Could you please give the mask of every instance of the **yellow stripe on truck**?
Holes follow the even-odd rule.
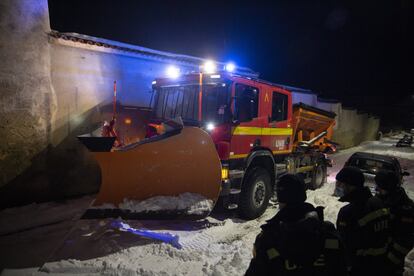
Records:
[[[291,135],[293,132],[292,128],[268,128],[252,127],[248,127],[238,126],[234,128],[233,135]]]
[[[248,154],[232,154],[234,155],[230,155],[229,158],[230,159],[237,159],[244,158],[248,156]]]
[[[277,151],[273,151],[272,150],[273,154],[277,155],[278,154],[287,154],[291,153],[291,150],[275,150]]]
[[[314,167],[312,164],[311,166],[307,166],[301,167],[296,170],[297,173],[301,173],[305,172],[312,171]]]
[[[238,159],[247,157],[250,154],[233,154],[229,156],[229,159]],[[275,155],[280,154],[287,154],[291,153],[291,150],[279,150],[275,151],[273,151],[271,152]]]
[[[262,135],[291,135],[293,131],[292,132],[292,128],[262,128]]]

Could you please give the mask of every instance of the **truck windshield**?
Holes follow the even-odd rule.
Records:
[[[154,111],[156,119],[173,119],[180,116],[184,122],[198,122],[199,106],[199,95],[200,85],[180,85],[182,86],[160,87],[156,88],[155,93]],[[230,110],[230,100],[229,85],[223,83],[218,84],[207,84],[203,85],[202,110],[202,121],[207,122],[223,123],[231,117]]]

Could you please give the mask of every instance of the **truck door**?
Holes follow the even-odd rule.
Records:
[[[292,134],[291,121],[292,107],[290,93],[287,91],[273,87],[271,93],[271,108],[268,121],[268,128],[263,130],[263,134],[266,134],[266,142],[270,144],[269,148],[270,147],[274,154],[283,154],[289,152],[291,148],[292,140]]]
[[[259,86],[254,86],[250,84],[240,82],[234,84],[234,102],[233,109],[235,120],[237,121],[237,125],[233,128],[232,133],[230,156],[231,159],[244,158],[249,154],[251,150],[256,144],[260,140],[261,130],[260,124],[258,119],[259,113],[259,99],[260,93]]]

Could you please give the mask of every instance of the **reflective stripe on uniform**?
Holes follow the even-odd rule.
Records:
[[[339,249],[339,241],[336,239],[326,239],[325,242],[325,248],[330,249]]]
[[[389,210],[385,208],[384,208],[371,212],[362,218],[358,220],[358,224],[361,226],[363,226],[372,221],[380,217],[387,215],[389,215]]]
[[[290,270],[296,270],[298,267],[296,264],[292,263],[291,264],[289,260],[285,260],[285,269],[289,271]]]
[[[410,249],[406,248],[395,242],[393,244],[393,248],[400,253],[405,255],[409,253]]]
[[[270,260],[276,258],[280,256],[280,254],[275,248],[271,248],[266,251],[266,252],[268,256],[268,257]]]
[[[313,266],[319,267],[327,265],[325,263],[325,257],[322,253],[317,260],[313,263]]]
[[[346,226],[347,224],[347,223],[343,221],[339,221],[338,224],[340,226]]]
[[[387,247],[382,247],[384,248],[375,248],[361,249],[357,250],[356,255],[359,256],[376,256],[381,255],[386,253],[387,249]]]
[[[387,255],[387,258],[393,262],[395,264],[400,264],[401,262],[402,261],[398,259],[393,253],[389,252]]]

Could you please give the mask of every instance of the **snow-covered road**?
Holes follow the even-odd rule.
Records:
[[[129,233],[116,231],[109,227],[109,220],[93,221],[84,220],[78,221],[70,220],[78,215],[78,211],[68,212],[71,208],[77,210],[89,203],[91,199],[87,197],[60,205],[48,203],[7,210],[0,213],[1,226],[0,235],[5,226],[5,219],[13,214],[20,215],[20,220],[13,221],[15,228],[26,224],[30,229],[22,232],[0,236],[1,259],[6,257],[0,264],[7,268],[1,275],[44,275],[48,274],[103,275],[243,275],[252,257],[252,248],[256,236],[260,231],[260,225],[277,213],[277,205],[271,206],[261,218],[251,221],[238,220],[234,214],[217,214],[199,222],[143,221],[130,221],[131,226],[138,228],[143,227],[157,231],[166,231],[178,235],[183,248],[177,249],[168,244],[160,243],[137,237]],[[329,171],[328,183],[318,190],[307,192],[309,202],[315,205],[325,206],[325,219],[335,222],[337,213],[343,204],[332,196],[335,176],[346,160],[355,151],[365,151],[390,155],[398,157],[403,167],[411,173],[404,184],[411,198],[414,198],[414,148],[398,148],[391,146],[397,142],[398,137],[388,137],[380,141],[366,142],[359,146],[342,151],[332,156],[336,164]],[[48,261],[39,272],[37,267],[25,269],[10,269],[10,267],[40,266],[36,263],[24,258],[37,258],[36,262]],[[414,250],[407,257],[408,275],[414,275]],[[40,227],[45,220],[43,214],[55,219],[55,223]],[[49,211],[53,205],[54,212]],[[10,233],[14,229],[6,229]]]

